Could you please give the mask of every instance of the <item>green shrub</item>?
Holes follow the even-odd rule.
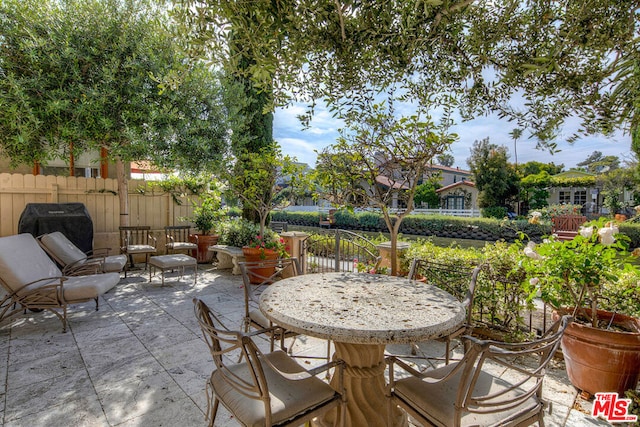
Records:
[[[625,313],[630,316],[636,317],[640,317],[640,279],[638,270],[632,271],[625,271],[620,274],[617,282],[604,284],[602,293],[603,297],[599,302],[599,308],[609,311]]]
[[[513,341],[521,341],[530,337],[523,331],[525,324],[523,314],[534,307],[527,299],[529,294],[526,286],[527,274],[519,262],[520,257],[523,257],[521,244],[508,244],[504,242],[498,242],[494,244],[486,244],[482,250],[483,258],[482,270],[478,278],[474,307],[481,321],[487,322],[491,325],[507,332],[506,339]]]
[[[334,226],[338,228],[354,229],[358,229],[361,227],[360,223],[356,214],[345,209],[340,209],[342,210],[337,210],[334,214]]]
[[[506,217],[508,211],[506,207],[496,206],[492,206],[494,207],[488,207],[481,209],[481,213],[483,217],[487,218],[491,218],[502,219]]]
[[[420,240],[412,243],[401,260],[402,269],[408,271],[411,261],[415,258],[423,259],[452,265],[467,266],[471,264],[483,266],[478,278],[476,287],[473,312],[474,322],[487,325],[502,332],[507,340],[514,341],[520,341],[529,337],[524,328],[524,314],[530,307],[526,298],[528,294],[525,287],[526,274],[520,266],[518,261],[521,254],[521,246],[517,244],[509,244],[505,242],[488,243],[482,248],[461,248],[455,244],[445,248],[438,246],[429,240]]]
[[[356,217],[361,227],[373,229],[385,229],[387,228],[385,224],[381,215],[377,213],[371,212],[363,212],[356,215]]]
[[[220,244],[238,247],[246,246],[253,238],[260,234],[260,225],[243,219],[232,219],[222,223],[220,229],[220,236],[218,242]]]

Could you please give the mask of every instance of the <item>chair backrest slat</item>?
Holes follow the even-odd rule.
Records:
[[[202,300],[194,298],[194,311],[199,324],[214,361],[219,376],[235,391],[249,398],[262,401],[268,401],[268,388],[259,358],[259,351],[251,339],[245,336],[242,332],[229,330]],[[241,351],[243,358],[247,361],[248,371],[244,372],[244,375],[236,373],[226,362],[236,350]]]
[[[414,259],[410,267],[409,278],[413,280],[423,280],[427,283],[434,285],[446,291],[465,304],[467,312],[467,323],[471,325],[473,302],[478,275],[482,267],[471,263],[444,263],[421,259]]]
[[[472,343],[470,350],[461,363],[468,363],[464,371],[465,378],[460,381],[462,385],[456,406],[461,411],[483,414],[502,412],[518,407],[535,395],[540,396],[542,383],[548,365],[559,347],[562,334],[571,320],[570,316],[565,316],[554,324],[543,338],[528,342],[512,344],[477,340]],[[497,384],[494,391],[476,388],[483,369],[494,370],[498,369],[501,373],[500,379],[494,380]],[[535,363],[523,363],[531,355],[535,356]]]
[[[187,225],[182,226],[165,226],[165,233],[167,237],[167,244],[169,241],[178,242],[189,242],[189,236],[192,236],[191,230],[191,226]]]
[[[120,233],[121,247],[125,247],[129,245],[145,245],[149,243],[150,226],[119,226]]]

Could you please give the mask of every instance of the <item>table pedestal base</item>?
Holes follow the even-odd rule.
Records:
[[[406,427],[408,423],[406,413],[396,406],[391,409],[391,416],[389,416],[389,403],[385,393],[385,366],[384,355],[385,345],[353,344],[334,342],[336,349],[335,357],[345,361],[344,382],[347,398],[347,402],[345,426],[353,426],[384,427],[388,426],[399,427]],[[338,414],[338,410],[329,412],[326,416],[314,423],[320,426],[333,426]],[[337,378],[333,377],[331,381],[332,386],[338,387]]]

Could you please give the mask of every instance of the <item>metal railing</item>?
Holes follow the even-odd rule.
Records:
[[[336,271],[356,271],[358,264],[375,266],[379,260],[379,251],[375,244],[362,236],[347,230],[335,229],[312,234],[301,242],[301,252],[302,272],[307,273],[312,273]]]

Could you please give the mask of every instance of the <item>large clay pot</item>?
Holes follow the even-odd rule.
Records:
[[[250,262],[256,262],[264,260],[274,260],[278,258],[278,254],[276,251],[269,249],[262,249],[246,246],[242,248],[245,261]],[[275,267],[251,267],[252,275],[250,275],[250,283],[257,284],[261,283],[262,281],[261,277],[269,277],[275,273]]]
[[[212,234],[210,235],[198,234],[197,237],[198,250],[197,257],[197,263],[210,263],[213,258],[213,252],[207,250],[209,246],[217,244],[218,239],[219,235]],[[190,240],[193,244],[196,241],[195,236],[190,236]],[[196,256],[195,255],[192,250],[192,256]]]
[[[635,389],[640,378],[640,319],[599,310],[598,318],[609,322],[614,315],[613,324],[622,326],[626,329],[635,329],[635,332],[624,332],[594,328],[577,322],[572,322],[565,331],[561,343],[568,376],[572,384],[579,389],[592,395],[598,392],[616,392],[622,395],[627,389]],[[554,312],[554,318],[557,318],[565,312]]]

